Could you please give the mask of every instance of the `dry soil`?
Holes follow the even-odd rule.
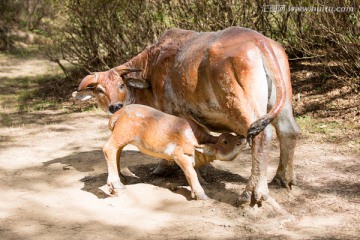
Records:
[[[2,56],[0,63],[0,88],[5,92],[0,107],[2,122],[0,129],[0,239],[357,239],[360,235],[360,160],[359,153],[350,149],[347,144],[320,142],[317,137],[307,136],[301,138],[296,149],[295,158],[298,186],[291,191],[270,187],[271,197],[260,207],[238,206],[236,200],[244,188],[251,169],[250,150],[245,150],[240,157],[232,162],[215,162],[201,170],[203,177],[206,182],[203,186],[211,200],[207,201],[192,200],[183,174],[179,171],[169,177],[157,177],[150,174],[159,160],[144,155],[137,151],[135,147],[129,146],[123,151],[121,159],[124,172],[132,172],[136,176],[129,176],[126,188],[118,197],[109,197],[106,185],[107,169],[101,148],[110,133],[107,127],[107,115],[97,110],[84,112],[72,113],[65,109],[20,112],[9,105],[4,83],[32,74],[36,75],[55,67],[44,60],[35,59],[19,60]],[[279,149],[275,140],[271,145],[269,157],[268,178],[270,182],[275,172],[278,161]]]

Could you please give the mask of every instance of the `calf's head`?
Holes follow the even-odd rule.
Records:
[[[97,98],[98,105],[103,111],[108,112],[112,114],[123,107],[126,103],[129,91],[129,88],[149,88],[149,83],[144,80],[137,78],[129,73],[141,72],[141,70],[130,68],[119,67],[102,72],[96,72],[90,75],[87,75],[80,83],[77,91],[73,92],[72,96],[80,100],[88,100],[94,96]]]
[[[214,157],[219,160],[226,161],[231,161],[235,159],[239,154],[241,150],[243,150],[246,146],[246,138],[243,136],[235,136],[229,133],[222,133],[218,138],[216,143],[214,144],[202,144],[195,147],[195,150],[204,154],[207,155]]]

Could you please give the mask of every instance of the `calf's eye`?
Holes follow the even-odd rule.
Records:
[[[228,143],[227,140],[225,140],[221,143],[225,145]]]
[[[123,90],[125,86],[125,84],[120,84],[119,86],[119,90]]]

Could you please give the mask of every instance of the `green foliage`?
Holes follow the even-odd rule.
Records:
[[[332,120],[326,119],[328,120],[316,118],[306,115],[302,116],[295,119],[300,128],[302,133],[302,137],[306,138],[310,136],[314,137],[316,136],[320,138],[319,140],[322,141],[338,143],[346,141],[349,146],[356,146],[360,144],[360,140],[355,136],[359,129],[359,127],[350,122],[340,122]]]

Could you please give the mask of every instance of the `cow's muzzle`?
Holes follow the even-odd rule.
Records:
[[[113,104],[109,106],[109,111],[113,114],[117,111],[123,107],[123,104],[119,103],[115,103],[117,104]]]

